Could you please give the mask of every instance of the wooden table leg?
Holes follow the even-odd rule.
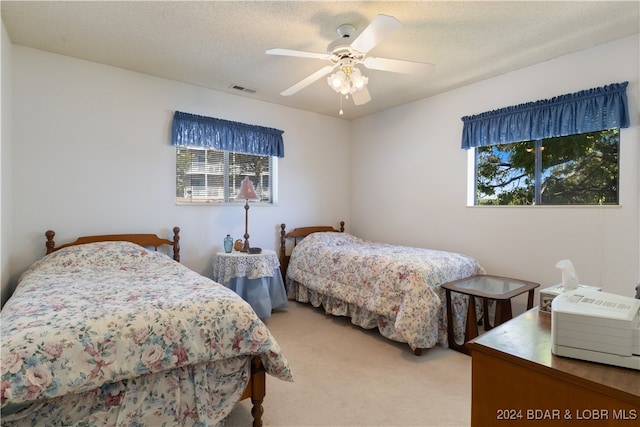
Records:
[[[494,326],[497,326],[511,319],[512,317],[512,311],[510,298],[505,300],[496,300],[496,311],[494,323]]]
[[[466,326],[465,328],[464,341],[461,346],[455,340],[453,320],[452,304],[451,291],[446,289],[447,326],[448,340],[448,344],[451,349],[470,355],[470,351],[465,345],[468,340],[475,338],[478,334],[477,325],[477,321],[475,313],[475,300],[473,296],[469,296],[469,306],[467,312]]]
[[[456,347],[458,345],[456,344],[453,329],[453,320],[451,295],[451,291],[448,289],[446,289],[446,299],[447,321],[448,344],[450,348],[458,350]]]
[[[528,310],[532,308],[533,308],[534,292],[535,289],[531,289],[528,293],[528,297],[527,308]]]
[[[493,327],[490,322],[489,313],[489,309],[488,298],[483,298],[483,311],[484,309],[483,316],[483,322],[484,330],[487,331],[491,330]]]
[[[467,315],[465,333],[465,342],[463,345],[465,349],[465,353],[470,354],[470,351],[466,347],[465,343],[478,336],[478,329],[475,304],[475,299],[473,295],[469,295]]]

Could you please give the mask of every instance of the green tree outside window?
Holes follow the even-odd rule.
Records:
[[[619,205],[619,128],[601,131],[553,138],[476,148],[476,180],[475,205]]]

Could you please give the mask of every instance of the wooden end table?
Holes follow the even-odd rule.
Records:
[[[475,297],[482,298],[483,302],[483,327],[487,331],[511,319],[512,315],[511,299],[528,291],[527,309],[531,309],[533,305],[534,291],[540,284],[524,280],[491,275],[475,275],[466,278],[446,283],[442,285],[446,292],[448,332],[448,343],[450,348],[469,355],[470,351],[466,345],[467,342],[478,336],[478,324],[475,307]],[[453,330],[453,321],[451,295],[452,291],[469,296],[464,341],[461,345],[456,342]],[[496,302],[494,321],[494,325],[490,325],[488,313],[489,299]]]

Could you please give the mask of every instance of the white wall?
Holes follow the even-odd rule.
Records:
[[[279,204],[272,207],[251,206],[249,213],[249,230],[252,246],[275,249],[281,222],[296,226],[312,223],[336,224],[340,219],[349,220],[348,201],[349,123],[343,120],[309,113],[98,64],[15,45],[13,49],[13,209],[11,258],[13,281],[32,262],[44,254],[44,231],[54,229],[57,243],[67,242],[80,235],[138,232],[169,234],[173,225],[181,226],[182,263],[205,275],[211,276],[213,255],[222,248],[223,237],[228,233],[239,239],[244,233],[244,206],[175,206],[175,149],[169,142],[172,115],[177,110],[284,130],[285,157],[278,161]]]
[[[11,265],[9,261],[10,257],[10,242],[12,234],[11,184],[12,180],[11,150],[12,108],[11,103],[12,97],[11,76],[12,54],[12,46],[3,23],[2,23],[0,33],[0,161],[0,269],[1,301],[5,301],[10,292]]]
[[[350,231],[367,239],[463,252],[477,257],[489,273],[526,279],[541,283],[544,287],[561,282],[560,271],[554,267],[558,259],[572,259],[582,283],[602,286],[603,290],[633,297],[640,269],[638,165],[640,136],[638,124],[639,62],[639,35],[617,41],[523,69],[355,121],[352,125],[351,179],[351,218]],[[629,81],[628,93],[631,127],[621,131],[620,154],[620,207],[467,207],[467,152],[460,149],[462,126],[461,117],[622,81]]]

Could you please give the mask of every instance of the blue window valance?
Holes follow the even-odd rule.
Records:
[[[471,116],[463,117],[462,149],[533,140],[591,132],[614,128],[629,128],[629,116],[626,89],[629,82],[623,82],[564,95],[548,99],[504,108]]]
[[[261,155],[284,157],[284,145],[282,135],[284,131],[276,129],[202,116],[176,111],[174,115],[172,127],[172,145],[196,148],[214,149],[224,151]]]

